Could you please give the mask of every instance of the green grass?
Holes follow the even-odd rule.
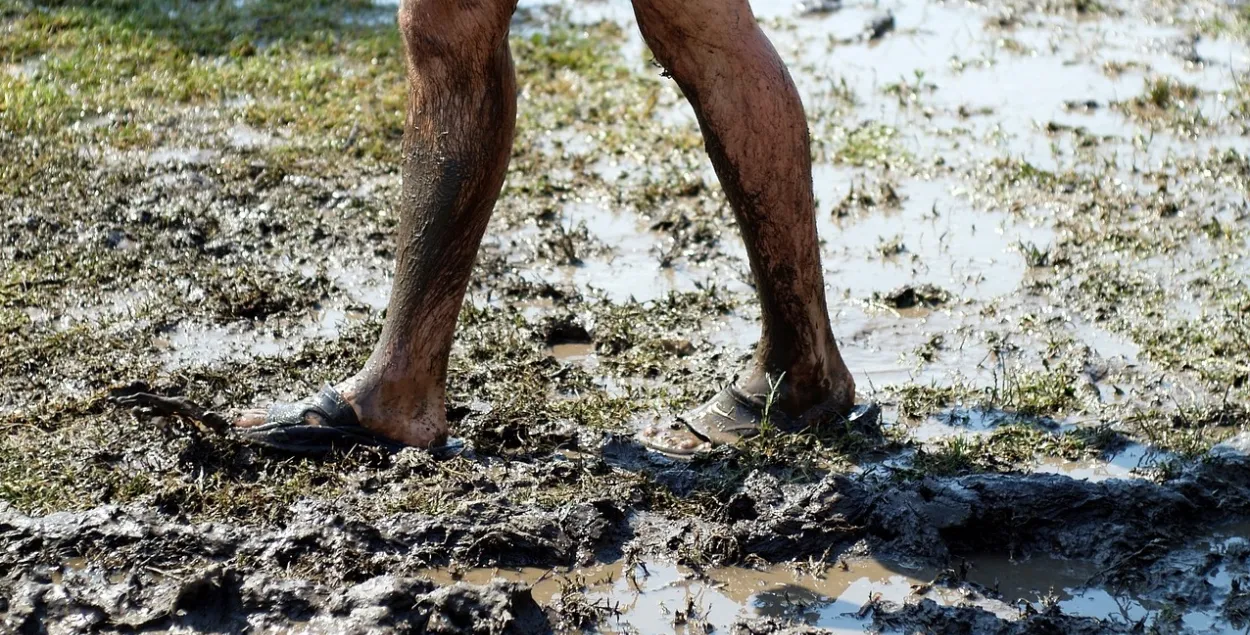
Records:
[[[1096,430],[1083,429],[1061,434],[1054,434],[1033,426],[1018,424],[1012,424],[996,428],[990,435],[969,437],[960,436],[944,438],[937,442],[936,447],[918,448],[911,467],[923,475],[948,476],[980,472],[1003,472],[1027,469],[1032,461],[1040,457],[1055,457],[1070,460],[1089,458],[1102,452],[1107,442],[1107,433]]]

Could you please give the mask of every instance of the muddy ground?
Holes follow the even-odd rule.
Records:
[[[225,409],[300,397],[357,369],[380,327],[390,282],[404,91],[393,7],[356,0],[0,2],[0,630],[22,632],[692,632],[1241,633],[1250,625],[1250,293],[1245,255],[1250,218],[1250,5],[1163,0],[760,2],[754,7],[801,87],[809,118],[828,292],[841,345],[865,400],[885,406],[880,425],[759,438],[683,465],[645,453],[631,438],[639,427],[701,402],[746,366],[759,324],[745,256],[688,107],[639,41],[627,1],[521,2],[512,31],[521,91],[513,165],[477,265],[452,358],[451,419],[471,450],[441,461],[417,451],[300,460],[259,451],[186,422],[118,408],[114,398],[148,389]]]

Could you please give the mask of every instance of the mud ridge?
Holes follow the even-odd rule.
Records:
[[[1250,460],[1244,452],[1250,438],[1243,436],[1217,447],[1211,458],[1163,485],[1141,480],[1086,481],[1053,474],[985,474],[901,482],[879,474],[854,477],[833,473],[809,485],[784,484],[761,470],[748,476],[717,518],[676,520],[649,512],[626,513],[610,501],[570,505],[551,512],[499,502],[467,504],[445,517],[400,513],[369,525],[343,517],[331,502],[302,500],[284,527],[267,529],[216,522],[194,524],[147,509],[109,506],[32,518],[0,504],[0,613],[6,625],[20,632],[42,632],[31,624],[58,623],[97,630],[182,626],[207,631],[289,620],[407,629],[415,623],[432,632],[504,632],[517,620],[538,620],[532,597],[522,588],[497,584],[483,590],[462,586],[440,588],[418,577],[425,566],[453,563],[463,566],[575,566],[621,553],[655,555],[697,567],[764,560],[790,561],[858,554],[943,565],[973,553],[1008,553],[1017,557],[1046,556],[1090,560],[1100,567],[1105,583],[1125,583],[1204,528],[1245,515],[1250,497]],[[922,602],[901,607],[873,606],[875,622],[884,627],[935,629],[945,632],[1100,632],[1084,622],[1057,626],[1040,616],[1025,626],[968,608],[953,609]],[[689,486],[698,476],[690,466],[669,466],[659,480]]]
[[[774,562],[830,555],[864,540],[873,554],[940,565],[972,553],[1005,553],[1014,557],[1049,556],[1092,561],[1104,569],[1107,582],[1136,565],[1148,564],[1205,527],[1243,517],[1250,511],[1250,460],[1245,453],[1250,438],[1242,435],[1216,447],[1209,458],[1164,484],[1135,479],[1094,482],[1056,474],[1006,473],[900,481],[889,475],[850,476],[832,473],[811,485],[786,485],[762,471],[752,473],[724,507],[721,518],[674,521],[642,514],[634,527],[635,540],[657,553],[695,559],[687,563],[730,564],[756,558]],[[663,480],[680,489],[697,487],[686,468],[676,467]]]
[[[233,568],[213,566],[182,576],[141,577],[137,575],[113,576],[97,566],[68,570],[55,579],[27,576],[5,592],[5,610],[0,612],[0,625],[14,633],[77,632],[127,632],[176,629],[198,632],[239,632],[248,628],[260,630],[300,628],[304,632],[358,633],[383,631],[401,633],[473,633],[492,634],[544,632],[550,630],[546,616],[525,586],[498,580],[482,586],[459,584],[439,588],[429,580],[382,576],[337,589],[268,572],[245,573]]]

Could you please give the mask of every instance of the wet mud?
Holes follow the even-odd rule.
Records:
[[[54,625],[70,630],[109,631],[180,628],[207,630],[304,626],[313,631],[386,627],[405,632],[529,632],[580,627],[579,621],[619,619],[624,591],[591,593],[588,565],[622,562],[607,578],[630,579],[637,592],[659,562],[677,562],[695,579],[715,581],[718,575],[765,581],[749,567],[782,562],[806,562],[814,578],[838,579],[858,558],[886,562],[913,581],[901,598],[883,599],[872,585],[860,605],[851,607],[839,594],[832,599],[858,626],[968,632],[1130,632],[1123,622],[1064,613],[1062,602],[1001,587],[1013,584],[1001,562],[1082,562],[1086,578],[1069,581],[1073,586],[1133,590],[1135,601],[1183,601],[1183,614],[1234,612],[1241,592],[1231,585],[1232,571],[1250,572],[1250,544],[1238,537],[1237,549],[1195,551],[1193,536],[1212,535],[1246,514],[1250,505],[1250,442],[1240,438],[1217,448],[1212,459],[1165,483],[1131,480],[1088,481],[1063,475],[973,475],[902,482],[883,476],[830,474],[808,485],[783,484],[765,471],[752,471],[712,518],[682,518],[630,510],[610,499],[538,512],[498,500],[439,515],[399,514],[366,524],[349,518],[351,504],[299,502],[279,529],[220,522],[197,523],[144,508],[110,506],[32,517],[0,507],[5,624],[22,633]],[[605,460],[631,470],[650,471],[679,497],[724,467],[663,466],[631,444],[613,439],[601,449]],[[467,569],[526,567],[562,578],[560,593],[548,593],[546,614],[534,600],[543,590],[518,581],[450,585]],[[1177,559],[1201,559],[1201,576],[1222,569],[1229,587],[1222,591],[1177,565]],[[742,632],[774,632],[777,623],[744,619],[732,627]],[[376,478],[403,479],[395,467]],[[692,613],[687,619],[711,620],[712,614]],[[786,611],[806,611],[800,601]]]
[[[645,453],[632,434],[700,403],[748,367],[760,321],[744,250],[681,92],[653,66],[626,2],[521,2],[511,30],[520,97],[512,167],[477,261],[451,357],[448,418],[470,449],[453,458],[357,451],[311,460],[267,453],[185,419],[119,406],[119,397],[147,390],[221,410],[299,398],[358,369],[378,333],[390,290],[404,87],[393,5],[353,1],[46,3],[0,0],[0,387],[0,631],[24,633],[244,632],[1241,633],[1250,625],[1250,341],[1245,251],[1250,220],[1250,14],[1242,3],[1157,1],[757,2],[752,6],[798,83],[808,112],[825,282],[840,347],[865,401],[883,405],[880,425],[765,435],[684,463]]]

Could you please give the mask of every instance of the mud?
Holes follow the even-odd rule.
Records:
[[[865,555],[935,572],[930,583],[917,582],[901,603],[868,599],[853,611],[880,628],[973,629],[965,632],[1080,632],[1119,627],[1084,616],[1064,616],[1062,604],[1041,607],[1045,614],[1016,622],[982,608],[940,606],[915,595],[916,586],[944,585],[965,589],[964,597],[1002,598],[999,579],[987,586],[992,569],[969,578],[969,566],[993,553],[1017,561],[1052,558],[1087,563],[1093,572],[1083,583],[1183,598],[1187,611],[1219,611],[1208,585],[1178,585],[1167,561],[1198,536],[1245,515],[1250,507],[1250,439],[1221,446],[1213,459],[1163,484],[1124,479],[1094,482],[1058,475],[977,475],[901,483],[889,477],[830,474],[808,485],[785,485],[763,471],[752,472],[713,517],[684,519],[624,509],[612,501],[564,506],[543,514],[503,503],[470,505],[444,515],[400,514],[366,524],[349,518],[343,501],[299,502],[278,530],[222,522],[194,523],[144,508],[103,507],[31,518],[6,506],[0,510],[3,617],[16,630],[54,624],[68,630],[114,630],[181,627],[210,630],[281,626],[291,619],[314,630],[333,623],[333,630],[384,627],[420,632],[499,632],[548,624],[527,585],[498,583],[482,587],[437,585],[425,579],[431,566],[540,567],[549,571],[626,557],[628,576],[637,578],[633,563],[675,561],[715,581],[726,566],[765,562],[812,562],[821,569]],[[613,439],[601,452],[610,461],[630,462],[686,496],[723,466],[693,474],[685,467],[642,467],[651,458]],[[1243,541],[1240,553],[1208,555],[1205,572],[1231,556],[1243,565],[1250,554]],[[606,594],[599,617],[616,616],[619,594]],[[555,603],[554,624],[569,628],[567,609]],[[772,628],[766,622],[738,625],[745,630]],[[376,477],[384,481],[403,477],[383,472]]]
[[[390,289],[404,86],[393,7],[352,1],[0,3],[0,483],[0,630],[24,632],[700,632],[1243,633],[1250,618],[1250,465],[1244,453],[1250,398],[1246,276],[1250,16],[1240,4],[1156,1],[758,2],[753,5],[800,88],[809,116],[827,294],[841,348],[864,400],[884,405],[879,430],[825,426],[792,436],[770,434],[683,464],[647,454],[631,440],[635,430],[698,404],[748,367],[760,319],[743,249],[689,109],[636,34],[629,2],[522,2],[512,27],[521,103],[511,171],[479,256],[452,353],[448,415],[471,450],[443,461],[412,451],[299,459],[258,451],[189,421],[117,405],[139,387],[222,411],[300,397],[357,370],[377,335]]]

